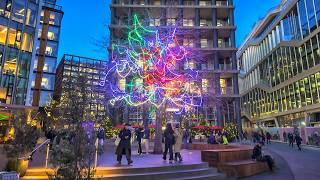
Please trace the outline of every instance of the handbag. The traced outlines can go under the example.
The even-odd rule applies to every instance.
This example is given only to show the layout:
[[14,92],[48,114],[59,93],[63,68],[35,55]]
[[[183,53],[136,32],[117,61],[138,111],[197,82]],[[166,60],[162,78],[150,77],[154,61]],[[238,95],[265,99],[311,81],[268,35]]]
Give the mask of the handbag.
[[115,145],[118,146],[121,140],[120,137],[117,137],[115,141]]

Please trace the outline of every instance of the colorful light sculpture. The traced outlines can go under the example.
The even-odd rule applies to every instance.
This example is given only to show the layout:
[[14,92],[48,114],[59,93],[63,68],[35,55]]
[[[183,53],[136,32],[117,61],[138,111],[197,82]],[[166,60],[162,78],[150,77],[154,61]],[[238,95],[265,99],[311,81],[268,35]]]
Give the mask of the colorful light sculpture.
[[[147,28],[142,25],[137,15],[133,16],[133,27],[130,29],[125,42],[117,44],[112,44],[112,64],[107,73],[106,80],[100,83],[101,86],[110,85],[113,98],[110,102],[114,103],[118,101],[124,101],[131,106],[139,106],[147,103],[158,108],[166,103],[172,106],[180,108],[182,110],[197,106],[201,106],[202,102],[202,97],[201,90],[194,85],[198,80],[198,72],[191,69],[181,70],[181,67],[193,57],[193,52],[185,46],[180,45],[178,36],[176,34],[177,29],[173,28],[170,33],[168,29],[162,31],[155,28]],[[120,82],[125,83],[125,86],[120,87],[118,82],[114,83],[108,80],[107,76],[114,73],[115,71]]]

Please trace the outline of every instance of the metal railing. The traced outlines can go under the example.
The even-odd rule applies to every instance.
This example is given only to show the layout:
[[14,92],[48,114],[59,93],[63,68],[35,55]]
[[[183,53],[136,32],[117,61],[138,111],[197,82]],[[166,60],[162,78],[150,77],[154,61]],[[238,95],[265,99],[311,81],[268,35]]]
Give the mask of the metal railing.
[[45,168],[49,167],[48,166],[49,157],[50,143],[50,139],[48,139],[42,143],[38,146],[32,151],[30,152],[28,156],[26,156],[18,158],[18,159],[23,160],[32,160],[33,155],[42,147],[45,145],[47,145],[46,152],[45,164]]

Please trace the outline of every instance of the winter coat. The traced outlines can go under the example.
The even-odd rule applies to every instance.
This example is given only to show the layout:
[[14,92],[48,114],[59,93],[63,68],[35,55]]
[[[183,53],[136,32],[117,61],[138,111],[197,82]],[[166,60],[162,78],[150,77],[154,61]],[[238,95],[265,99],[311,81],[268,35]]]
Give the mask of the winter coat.
[[180,152],[181,150],[182,143],[183,133],[181,129],[175,129],[174,133],[175,141],[174,148],[174,152]]
[[296,143],[300,145],[302,142],[302,138],[299,136],[295,136],[295,139]]
[[140,132],[142,131],[138,128],[137,130],[136,128],[135,135],[136,133],[136,138],[137,142],[141,143],[141,140],[143,136],[143,132]]
[[168,145],[174,145],[175,141],[174,134],[175,133],[171,130],[166,129],[164,132],[164,143]]
[[119,155],[125,154],[125,150],[128,149],[129,149],[130,152],[131,150],[131,131],[126,129],[124,129],[120,131],[119,135],[118,135],[121,140],[120,139],[119,145],[118,145],[116,150],[116,154]]
[[253,150],[252,159],[260,160],[262,157],[262,150],[260,146],[258,145],[256,145]]

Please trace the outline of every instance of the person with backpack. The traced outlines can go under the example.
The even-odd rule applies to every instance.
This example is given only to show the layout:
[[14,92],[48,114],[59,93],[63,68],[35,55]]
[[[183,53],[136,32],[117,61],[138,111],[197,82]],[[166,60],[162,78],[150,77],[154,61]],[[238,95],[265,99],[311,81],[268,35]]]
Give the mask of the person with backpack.
[[99,155],[103,154],[103,150],[105,135],[105,131],[103,127],[101,125],[98,129],[97,135],[98,141],[98,151]]
[[164,132],[164,138],[163,136],[165,147],[165,149],[163,155],[163,160],[166,160],[166,157],[169,151],[169,163],[171,164],[173,160],[173,145],[175,144],[175,140],[174,133],[172,126],[170,123],[168,123]]

